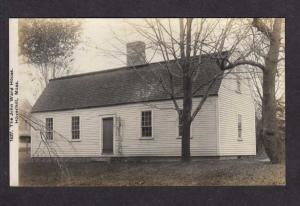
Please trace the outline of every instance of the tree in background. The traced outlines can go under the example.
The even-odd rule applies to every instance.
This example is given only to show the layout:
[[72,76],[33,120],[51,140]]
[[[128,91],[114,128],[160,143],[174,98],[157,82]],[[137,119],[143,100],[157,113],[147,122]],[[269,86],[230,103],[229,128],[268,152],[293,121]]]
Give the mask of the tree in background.
[[81,32],[81,22],[77,20],[59,19],[19,19],[19,52],[23,62],[33,66],[38,70],[38,79],[42,89],[48,84],[49,79],[59,77],[71,73],[72,68],[70,67],[73,60],[72,56],[75,48],[79,44],[79,40]]

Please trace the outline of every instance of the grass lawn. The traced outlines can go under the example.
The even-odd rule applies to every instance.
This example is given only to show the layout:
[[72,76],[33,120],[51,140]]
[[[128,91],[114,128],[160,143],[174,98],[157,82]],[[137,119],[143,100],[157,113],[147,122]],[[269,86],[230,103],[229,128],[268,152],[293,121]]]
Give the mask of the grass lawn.
[[106,162],[71,162],[67,163],[67,167],[70,171],[69,176],[62,176],[60,171],[57,165],[49,162],[43,162],[23,161],[21,157],[20,162],[20,186],[211,186],[224,185],[228,186],[235,185],[285,185],[285,165],[274,165],[254,159],[220,160],[204,160],[192,161],[188,163],[184,163],[179,161],[173,162],[152,162],[148,163],[136,162],[114,162],[110,163]]

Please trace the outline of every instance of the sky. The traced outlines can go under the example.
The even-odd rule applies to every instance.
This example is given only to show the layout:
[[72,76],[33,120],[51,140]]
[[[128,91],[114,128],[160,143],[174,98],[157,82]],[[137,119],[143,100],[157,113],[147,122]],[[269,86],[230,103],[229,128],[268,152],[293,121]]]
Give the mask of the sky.
[[[118,55],[118,60],[108,52],[103,49],[116,50],[117,47],[122,52],[126,52],[126,47],[124,43],[120,43],[120,41],[115,39],[121,37],[127,42],[139,40],[143,39],[137,36],[128,22],[141,22],[144,20],[132,19],[131,20],[125,19],[84,19],[82,25],[81,42],[74,51],[74,61],[72,65],[72,74],[84,73],[103,70],[125,66],[126,56],[124,55]],[[19,64],[18,73],[19,71],[20,93],[23,97],[28,99],[31,104],[35,102],[37,97],[36,93],[40,93],[36,89],[37,85],[31,81],[33,77],[28,71],[35,68],[26,64]]]
[[126,51],[125,45],[120,43],[116,40],[116,36],[120,36],[125,39],[137,40],[141,40],[136,37],[132,32],[131,26],[125,23],[126,20],[122,19],[95,19],[91,20],[85,20],[82,27],[83,32],[82,35],[82,39],[83,43],[79,45],[75,53],[75,60],[74,65],[76,73],[82,73],[107,69],[116,67],[125,66],[124,62],[125,60],[125,54],[120,57],[123,60],[119,60],[110,55],[109,54],[105,55],[103,49],[108,49],[114,46],[118,48],[124,52]]
[[[82,27],[81,42],[74,51],[74,61],[72,65],[72,74],[84,73],[109,69],[126,66],[126,43],[134,41],[145,41],[145,38],[138,34],[134,28],[134,25],[145,25],[145,19],[116,19],[118,18],[110,19],[109,18],[103,19],[98,19],[94,18],[92,19],[83,19]],[[20,91],[22,98],[27,98],[29,102],[33,105],[40,93],[40,92],[36,83],[32,81],[33,77],[28,71],[36,69],[29,65],[19,63],[18,71],[19,75]],[[178,23],[178,19],[172,19],[171,22],[175,29],[174,34],[178,33],[177,29],[179,28]],[[152,56],[151,50],[146,51],[146,57]],[[162,60],[158,55],[151,61],[158,61]]]
[[[110,69],[119,67],[126,66],[126,42],[141,41],[145,41],[145,38],[140,35],[138,35],[134,28],[134,25],[144,25],[146,20],[142,19],[106,18],[99,19],[95,18],[90,19],[86,18],[82,20],[82,25],[81,42],[74,51],[74,60],[72,66],[72,74],[77,74],[98,71]],[[32,82],[33,77],[28,71],[36,69],[31,66],[26,64],[19,64],[19,71],[20,93],[23,98],[27,98],[29,102],[33,105],[40,93],[37,83]],[[157,56],[151,61],[153,62],[163,60]],[[146,50],[146,56],[151,56],[151,52]],[[171,20],[174,24],[178,23],[178,19]]]
[[[144,21],[143,19],[85,19],[81,29],[83,30],[82,37],[82,43],[78,47],[75,52],[75,60],[74,65],[75,73],[83,73],[92,71],[96,71],[114,68],[124,66],[126,66],[126,43],[136,41],[145,41],[145,38],[140,35],[138,35],[133,26],[133,24],[143,25]],[[162,59],[157,59],[158,61]],[[115,56],[119,56],[116,58]]]

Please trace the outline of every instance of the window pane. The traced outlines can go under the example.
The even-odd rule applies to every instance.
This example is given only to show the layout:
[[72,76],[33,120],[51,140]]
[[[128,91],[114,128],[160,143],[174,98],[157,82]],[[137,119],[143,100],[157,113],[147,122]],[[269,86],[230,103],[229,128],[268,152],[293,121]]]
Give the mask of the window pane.
[[182,118],[183,110],[181,110],[180,109],[179,114],[178,128],[179,130],[179,136],[182,136],[183,129],[182,124]]
[[149,111],[145,112],[142,112],[142,122],[144,126],[149,126],[151,123],[151,112]]
[[143,110],[141,119],[142,135],[144,137],[151,137],[152,135],[152,124],[151,115],[151,111],[144,111]]
[[46,139],[51,140],[53,139],[53,119],[51,118],[46,118]]
[[238,118],[238,138],[241,139],[242,137],[242,117],[239,113]]
[[53,133],[51,132],[46,132],[46,139],[48,140],[52,140],[53,138]]
[[143,128],[143,136],[148,136],[147,133],[147,128],[145,128],[147,127]]
[[80,135],[79,136],[79,131],[72,131],[72,139],[79,139]]
[[152,135],[152,127],[142,127],[142,136],[145,137],[151,137]]
[[152,127],[149,127],[148,130],[148,135],[151,136],[152,136]]
[[72,128],[72,139],[80,139],[80,121],[79,116],[73,116],[72,119],[72,124],[71,128],[72,126],[71,130]]

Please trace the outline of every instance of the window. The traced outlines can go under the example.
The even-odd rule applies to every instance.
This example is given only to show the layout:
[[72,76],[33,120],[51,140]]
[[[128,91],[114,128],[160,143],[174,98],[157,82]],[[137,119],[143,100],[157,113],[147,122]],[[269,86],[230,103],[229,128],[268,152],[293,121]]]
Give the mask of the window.
[[152,112],[150,111],[144,111],[142,112],[141,125],[142,133],[142,137],[152,137]]
[[238,140],[242,140],[242,117],[239,113],[238,116]]
[[241,93],[241,80],[239,76],[237,76],[237,92],[240,93]]
[[46,118],[46,140],[53,140],[53,118]]
[[183,110],[182,109],[180,110],[179,111],[178,126],[178,136],[181,137],[182,137],[183,131],[183,123],[182,118]]
[[73,116],[72,119],[72,140],[79,140],[80,138],[80,121],[79,116]]

